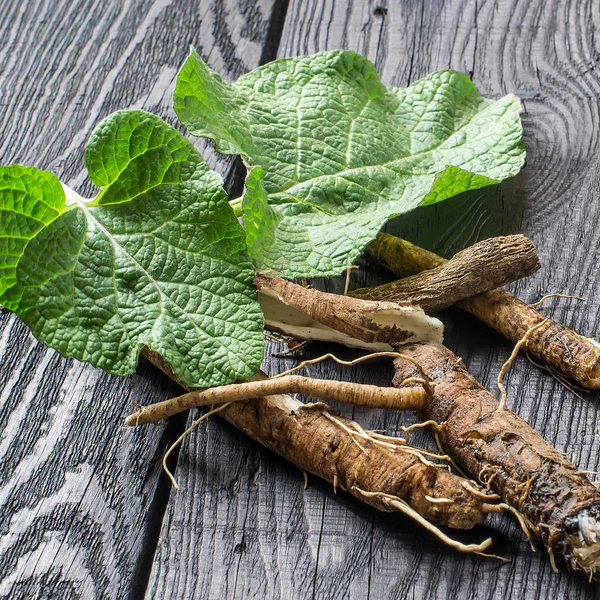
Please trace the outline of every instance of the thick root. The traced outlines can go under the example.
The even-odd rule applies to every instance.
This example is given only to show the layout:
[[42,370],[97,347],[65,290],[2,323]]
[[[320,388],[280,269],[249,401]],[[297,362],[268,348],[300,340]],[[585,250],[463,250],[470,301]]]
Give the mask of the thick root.
[[[324,405],[305,405],[286,394],[242,402],[232,403],[221,410],[220,415],[247,435],[291,462],[304,472],[316,475],[365,501],[356,489],[391,495],[400,499],[426,520],[459,529],[469,529],[483,522],[489,513],[497,511],[493,496],[475,494],[463,486],[464,479],[429,461],[416,449],[404,445],[403,440],[381,436],[375,438],[363,430],[359,424],[335,414]],[[144,348],[144,355],[177,382],[169,365],[157,354]],[[373,497],[368,503],[380,510],[390,512],[390,507]],[[432,503],[432,499],[449,498],[453,503]]]
[[[567,378],[575,381],[586,388],[593,389],[600,389],[600,344],[592,339],[582,336],[569,327],[549,320],[548,326],[535,332],[530,336],[527,349],[530,354],[556,372]],[[457,306],[470,313],[515,343],[519,341],[530,328],[544,320],[544,316],[533,307],[519,300],[507,291],[494,290],[460,301]],[[405,277],[446,264],[446,260],[405,240],[386,234],[379,234],[376,240],[367,247],[366,254],[373,262],[385,268],[399,277]]]
[[315,340],[340,343],[350,347],[360,348],[372,351],[392,351],[392,344],[400,341],[434,341],[441,342],[443,334],[443,324],[437,319],[428,316],[418,307],[387,302],[373,302],[340,295],[327,293],[298,285],[280,278],[263,273],[255,273],[255,281],[258,291],[258,297],[265,319],[265,326],[269,329],[300,340]]
[[[548,319],[546,325],[530,335],[528,340],[527,351],[557,372],[587,388],[596,389],[600,388],[600,343],[580,335],[572,329]],[[459,306],[471,313],[516,343],[534,326],[547,320],[546,318],[533,308],[506,292],[498,289],[485,294],[473,297],[460,303]]]
[[[468,474],[477,479],[498,494],[523,517],[523,521],[554,555],[563,557],[573,569],[594,573],[600,569],[600,494],[591,482],[563,455],[551,446],[522,419],[509,410],[498,411],[499,402],[470,375],[460,360],[449,350],[436,344],[414,344],[400,347],[402,352],[411,356],[419,363],[431,381],[432,399],[423,414],[425,418],[446,423],[439,435],[444,447]],[[411,374],[406,361],[396,361],[396,381],[401,381]]]
[[[481,497],[462,485],[464,479],[433,463],[420,453],[419,449],[401,444],[391,444],[372,437],[355,423],[334,413],[323,404],[304,405],[288,396],[272,396],[244,403],[233,403],[220,413],[226,419],[268,448],[292,462],[302,470],[322,478],[382,511],[393,510],[380,494],[396,497],[403,501],[426,520],[461,529],[468,529],[484,521],[489,511],[483,507],[495,501],[493,495]],[[368,499],[359,490],[377,493]],[[445,499],[441,504],[435,499]]]
[[453,258],[441,265],[412,276],[377,287],[356,290],[350,294],[358,298],[377,301],[406,302],[421,306],[426,312],[437,312],[471,296],[500,287],[517,279],[533,274],[540,266],[532,242],[523,235],[512,235],[484,240],[456,254]]
[[227,402],[239,402],[278,394],[299,393],[309,396],[375,408],[387,408],[418,411],[423,409],[427,400],[427,393],[424,387],[395,388],[361,384],[350,382],[317,379],[292,375],[282,377],[222,386],[202,390],[189,392],[175,398],[144,407],[140,407],[137,412],[126,418],[125,423],[130,426],[137,426],[150,423],[156,424],[162,420],[195,407],[209,406]]

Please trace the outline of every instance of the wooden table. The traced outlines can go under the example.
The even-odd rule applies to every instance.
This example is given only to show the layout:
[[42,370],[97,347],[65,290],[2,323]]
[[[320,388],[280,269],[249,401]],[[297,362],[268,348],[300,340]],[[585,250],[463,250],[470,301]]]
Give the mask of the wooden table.
[[[532,553],[516,526],[505,515],[459,537],[472,542],[493,534],[496,552],[511,559],[509,564],[456,554],[404,517],[381,514],[313,478],[304,492],[302,473],[217,418],[188,437],[172,464],[183,491],[174,492],[160,470],[164,451],[186,426],[186,416],[172,419],[165,428],[126,429],[122,423],[134,402],[147,403],[170,396],[177,388],[147,363],[135,375],[121,379],[60,356],[35,341],[14,315],[0,314],[0,598],[271,599],[595,598],[600,589],[563,569],[555,576],[543,550]],[[270,59],[343,47],[358,51],[373,60],[386,84],[404,86],[435,69],[454,68],[469,74],[483,94],[494,97],[513,91],[521,97],[528,165],[514,181],[419,211],[388,228],[448,255],[483,236],[520,231],[533,238],[544,266],[535,276],[514,286],[519,296],[530,302],[549,292],[571,292],[587,297],[587,303],[552,300],[543,312],[598,337],[600,213],[600,126],[599,103],[600,6],[596,0],[392,0],[376,2],[318,0],[0,0],[0,162],[28,164],[51,170],[84,194],[93,192],[82,163],[84,144],[97,121],[115,109],[142,107],[175,122],[170,98],[176,75],[191,42],[223,76],[232,79]],[[509,404],[564,453],[573,449],[579,468],[598,470],[598,393],[578,398],[520,357],[508,376]],[[490,389],[512,345],[470,317],[451,310],[444,314],[447,344],[462,356],[472,372]],[[309,369],[313,375],[389,384],[390,365],[381,363],[346,370],[327,364]],[[412,417],[397,413],[339,407],[366,426],[395,432]],[[240,192],[242,172],[237,162],[217,157],[206,144],[198,143],[209,161],[222,172],[232,193]],[[355,284],[378,281],[379,274],[365,267],[352,275]],[[275,372],[295,361],[269,359],[267,367]]]

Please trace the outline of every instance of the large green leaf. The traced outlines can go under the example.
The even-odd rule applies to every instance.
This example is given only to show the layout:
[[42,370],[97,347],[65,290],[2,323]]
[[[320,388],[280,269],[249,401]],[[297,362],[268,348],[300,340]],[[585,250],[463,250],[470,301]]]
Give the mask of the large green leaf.
[[247,165],[263,167],[249,172],[242,204],[250,251],[255,266],[291,277],[336,274],[353,262],[386,220],[424,204],[434,203],[469,189],[481,188],[518,173],[526,155],[521,141],[520,102],[513,94],[494,101],[481,97],[467,76],[450,70],[434,73],[405,89],[383,86],[371,62],[354,53],[340,50],[306,57],[278,60],[250,72],[232,85],[222,80],[193,50],[179,73],[174,99],[176,113],[192,134],[213,139],[219,152],[242,155]]
[[23,318],[36,337],[64,355],[91,362],[116,375],[133,372],[142,345],[161,354],[182,381],[191,386],[211,386],[249,377],[257,371],[263,356],[262,316],[253,285],[253,270],[246,251],[245,235],[232,212],[219,175],[211,171],[189,141],[157,117],[141,111],[122,111],[109,116],[95,129],[85,153],[90,179],[102,189],[94,200],[84,200],[50,173],[20,166],[0,167],[0,302]]

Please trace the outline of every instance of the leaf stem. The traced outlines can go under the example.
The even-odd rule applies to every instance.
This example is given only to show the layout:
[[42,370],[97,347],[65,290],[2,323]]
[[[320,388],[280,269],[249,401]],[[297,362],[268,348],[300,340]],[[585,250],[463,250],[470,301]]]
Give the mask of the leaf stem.
[[241,217],[243,213],[242,208],[242,197],[240,197],[232,200],[231,199],[229,203],[236,217]]

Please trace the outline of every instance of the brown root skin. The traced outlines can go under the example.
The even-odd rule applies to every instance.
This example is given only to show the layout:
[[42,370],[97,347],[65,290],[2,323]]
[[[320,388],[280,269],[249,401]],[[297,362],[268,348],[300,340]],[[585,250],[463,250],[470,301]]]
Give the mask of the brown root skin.
[[[487,513],[483,508],[486,501],[462,486],[463,479],[438,466],[424,463],[417,455],[403,451],[401,444],[394,449],[378,443],[376,439],[353,435],[346,430],[353,430],[353,422],[338,415],[322,404],[304,406],[285,396],[270,397],[231,405],[220,413],[230,422],[266,447],[293,463],[302,470],[322,478],[382,511],[389,512],[395,510],[382,496],[365,497],[360,491],[378,492],[405,502],[424,518],[453,528],[468,529],[484,521]],[[451,501],[439,503],[434,499],[447,499]]]
[[[582,336],[569,327],[548,319],[547,324],[531,334],[528,339],[527,352],[534,356],[560,373],[589,389],[600,389],[600,345],[594,340]],[[458,305],[515,342],[522,338],[528,330],[546,319],[543,315],[508,292],[501,290],[495,290],[463,301]]]
[[[573,569],[594,573],[600,566],[600,493],[584,475],[576,470],[572,463],[549,444],[522,419],[509,410],[498,410],[498,401],[469,374],[459,358],[446,348],[435,344],[410,344],[398,349],[418,361],[427,377],[431,380],[432,398],[423,414],[425,418],[446,423],[440,437],[445,449],[466,472],[498,493],[505,502],[520,512],[535,534],[554,554],[562,556]],[[413,372],[407,361],[396,361],[396,381],[403,380]]]
[[269,395],[296,393],[352,404],[377,408],[388,408],[419,411],[424,408],[427,398],[427,393],[424,387],[413,386],[406,388],[385,387],[340,381],[315,379],[296,375],[289,375],[279,378],[274,378],[215,387],[204,390],[193,391],[175,398],[140,408],[137,412],[126,418],[125,423],[129,426],[136,426],[150,423],[157,424],[162,420],[193,407],[209,406],[226,402],[236,402],[254,399]]
[[[543,363],[549,366],[555,371],[589,389],[600,389],[600,343],[579,334],[569,327],[549,320],[547,325],[532,334],[528,342],[527,351]],[[458,306],[470,313],[511,340],[516,343],[535,325],[543,321],[545,317],[532,307],[521,301],[508,292],[500,290],[493,290],[459,302]],[[379,234],[376,240],[367,247],[366,254],[371,261],[382,266],[399,277],[406,277],[427,269],[432,269],[446,263],[445,259],[406,241],[388,234]]]
[[[401,439],[389,444],[389,438],[381,440],[367,433],[368,440],[359,433],[363,431],[359,425],[334,413],[322,404],[306,406],[288,396],[279,395],[230,404],[219,412],[221,416],[264,446],[288,460],[305,472],[314,474],[343,489],[380,510],[388,512],[398,510],[380,495],[367,499],[363,492],[377,492],[404,502],[425,519],[455,528],[468,529],[483,522],[488,514],[498,510],[493,497],[474,493],[464,484],[465,479],[429,462],[410,447],[405,448]],[[177,379],[169,365],[156,353],[144,348],[143,355],[173,379]],[[448,499],[452,502],[436,502],[435,499]],[[458,547],[464,551],[473,551],[467,547]],[[255,379],[265,378],[260,373]]]
[[540,267],[535,249],[530,240],[521,234],[486,239],[456,254],[452,259],[436,267],[418,274],[374,288],[363,288],[350,293],[353,297],[381,301],[408,302],[419,305],[427,312],[435,312],[448,307],[468,297],[500,287],[519,278],[531,275]]
[[316,340],[341,343],[347,346],[376,351],[392,350],[392,345],[404,341],[442,341],[443,325],[439,320],[428,316],[418,307],[388,302],[374,302],[323,292],[302,286],[268,274],[259,272],[255,274],[255,281],[258,291],[258,296],[268,329],[302,340]]

